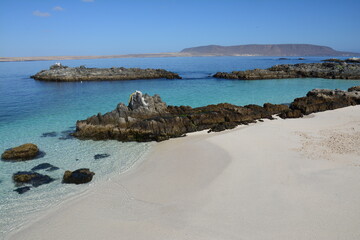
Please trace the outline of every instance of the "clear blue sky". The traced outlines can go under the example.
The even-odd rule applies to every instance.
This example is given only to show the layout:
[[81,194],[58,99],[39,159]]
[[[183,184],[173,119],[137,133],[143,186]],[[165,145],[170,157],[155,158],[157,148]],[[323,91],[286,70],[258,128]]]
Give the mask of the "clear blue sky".
[[32,0],[0,0],[0,57],[21,56],[99,55],[139,53],[175,52],[187,47],[214,44],[222,45],[288,43],[305,43],[331,46],[337,50],[360,52],[360,0],[215,0]]

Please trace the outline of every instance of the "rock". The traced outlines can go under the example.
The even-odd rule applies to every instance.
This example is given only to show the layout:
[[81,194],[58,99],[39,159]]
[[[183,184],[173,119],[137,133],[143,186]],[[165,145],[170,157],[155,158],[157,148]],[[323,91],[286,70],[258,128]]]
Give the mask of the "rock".
[[20,194],[22,194],[30,190],[31,188],[28,186],[23,186],[25,187],[20,187],[15,189],[14,191]]
[[289,109],[287,105],[280,105],[268,104],[263,107],[255,105],[249,105],[242,107],[229,104],[219,104],[196,108],[192,108],[187,106],[167,106],[158,95],[151,96],[144,94],[142,99],[140,93],[133,94],[128,107],[125,104],[119,103],[116,109],[103,115],[99,114],[82,121],[77,121],[77,128],[74,136],[80,139],[91,139],[96,140],[115,139],[121,141],[136,141],[140,142],[151,141],[162,141],[174,137],[180,137],[190,132],[212,129],[212,131],[218,131],[235,127],[240,124],[247,124],[261,118],[269,118],[273,115]]
[[111,155],[109,154],[97,154],[95,155],[94,156],[95,161],[96,160],[109,157]]
[[57,132],[47,132],[45,133],[44,133],[40,136],[43,137],[56,137],[57,136]]
[[67,140],[74,139],[73,132],[74,134],[74,132],[73,128],[68,129],[70,130],[61,131],[60,135],[62,135],[57,139],[62,140]]
[[360,79],[360,64],[335,63],[329,62],[324,63],[303,63],[291,65],[292,64],[277,65],[267,69],[258,69],[242,71],[234,71],[230,73],[220,72],[216,73],[213,77],[217,78],[234,79],[245,80],[268,79],[298,78],[316,78],[339,79]]
[[360,91],[360,86],[355,86],[350,88],[349,87],[348,92],[353,92]]
[[265,103],[263,106],[253,105],[240,106],[224,103],[195,108],[187,106],[167,106],[158,95],[151,96],[144,94],[142,99],[142,94],[134,94],[131,96],[136,96],[134,102],[129,104],[132,108],[128,107],[121,103],[114,110],[103,115],[99,114],[92,116],[85,120],[77,121],[77,128],[74,136],[80,139],[104,140],[111,139],[122,141],[136,141],[140,142],[153,141],[162,141],[171,138],[184,136],[188,133],[202,130],[219,131],[236,127],[238,125],[251,123],[263,118],[273,119],[272,115],[278,115],[283,118],[297,118],[315,112],[335,109],[337,108],[360,104],[360,91],[355,91],[350,92],[338,90],[315,89],[307,93],[305,97],[295,99],[290,105]]
[[38,156],[39,152],[40,153],[38,148],[35,144],[29,143],[28,143],[6,150],[1,156],[1,158],[4,160],[8,160],[21,161],[33,159]]
[[58,167],[54,166],[52,167],[51,167],[47,169],[45,170],[49,172],[55,171],[61,169]]
[[131,110],[134,110],[140,108],[147,108],[148,106],[148,105],[145,101],[141,91],[135,91],[134,93],[130,95],[130,98],[128,106]]
[[321,60],[324,62],[332,62],[341,63],[346,61],[334,58],[330,58],[330,59]]
[[79,169],[72,172],[73,171],[65,171],[63,178],[63,183],[68,183],[81,184],[90,182],[95,174],[95,173],[90,171],[89,169],[83,168],[84,169]]
[[281,104],[277,104],[265,103],[263,106],[266,111],[268,112],[272,115],[284,112],[289,110],[289,107],[287,105]]
[[49,70],[43,70],[39,72],[30,77],[36,80],[49,81],[97,81],[120,80],[152,79],[164,78],[169,79],[182,79],[178,74],[161,69],[151,69],[129,68],[87,68],[83,66],[73,68],[65,66],[59,65],[52,65]]
[[288,109],[290,110],[283,112],[280,114],[279,113],[279,117],[284,118],[282,119],[291,118],[299,118],[303,117],[303,115],[301,111],[299,110],[292,110]]
[[350,92],[339,90],[315,89],[307,93],[307,97],[297,98],[290,104],[290,109],[295,110],[299,110],[302,114],[307,115],[311,113],[318,112],[340,108],[360,104],[360,95],[355,94],[359,92]]
[[13,176],[13,181],[18,184],[30,184],[35,187],[37,187],[41,185],[50,183],[50,182],[54,181],[54,179],[47,175],[40,174],[36,172],[32,172],[20,171],[21,172],[14,173]]
[[298,60],[305,60],[305,58],[298,58]]
[[227,129],[232,129],[239,125],[233,122],[222,122],[224,123],[220,123],[211,128],[208,132],[218,132],[223,131]]
[[346,59],[345,62],[350,63],[360,63],[360,58],[356,58],[354,57],[352,58]]
[[32,168],[31,171],[43,170],[50,169],[55,169],[55,170],[59,169],[59,168],[52,165],[48,163],[44,163],[40,164]]
[[291,60],[288,58],[280,58],[277,60]]

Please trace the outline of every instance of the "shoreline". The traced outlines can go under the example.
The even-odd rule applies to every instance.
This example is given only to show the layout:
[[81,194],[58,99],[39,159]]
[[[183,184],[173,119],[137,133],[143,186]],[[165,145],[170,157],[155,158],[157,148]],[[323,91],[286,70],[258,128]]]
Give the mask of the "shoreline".
[[[84,194],[72,200],[68,200],[45,212],[41,218],[8,235],[6,239],[62,239],[70,237],[93,239],[113,239],[117,236],[127,239],[184,239],[189,237],[193,239],[265,239],[302,239],[306,238],[335,239],[339,238],[354,239],[360,235],[360,231],[357,227],[360,223],[360,190],[356,184],[360,179],[360,162],[356,158],[360,153],[353,149],[359,141],[355,134],[360,132],[360,105],[343,108],[309,115],[305,118],[269,120],[217,133],[195,132],[184,138],[177,138],[156,144],[141,162],[137,162],[126,172],[108,181],[96,185]],[[346,146],[343,142],[331,141],[333,136],[350,141]],[[327,140],[326,134],[333,131],[335,135],[330,135]],[[328,140],[331,148],[327,149]],[[321,141],[324,135],[326,142]]]
[[277,55],[271,56],[266,55],[250,54],[238,54],[230,55],[208,54],[195,54],[175,52],[168,53],[164,53],[132,54],[108,55],[83,56],[44,56],[22,57],[0,57],[0,62],[17,62],[40,61],[50,61],[73,60],[78,60],[101,59],[105,59],[128,58],[157,58],[180,57],[259,57],[280,58],[285,57],[290,59],[302,57],[313,58],[324,58],[328,57],[345,58],[350,56],[325,55],[311,56],[302,56],[298,55],[294,56],[280,56],[282,55],[276,56]]

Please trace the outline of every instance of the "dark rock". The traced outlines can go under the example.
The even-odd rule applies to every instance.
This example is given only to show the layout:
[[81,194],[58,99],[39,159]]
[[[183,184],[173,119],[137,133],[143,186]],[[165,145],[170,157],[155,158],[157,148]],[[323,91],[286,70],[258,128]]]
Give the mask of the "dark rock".
[[45,133],[44,133],[40,136],[43,137],[56,137],[57,136],[57,132],[47,132]]
[[288,109],[290,110],[283,112],[280,114],[279,115],[280,117],[284,119],[289,118],[299,118],[303,117],[303,115],[301,111],[299,110],[292,110]]
[[21,161],[33,159],[37,157],[40,152],[38,148],[35,144],[29,143],[21,145],[20,146],[9,149],[4,152],[1,156],[2,159],[5,160]]
[[49,70],[43,70],[30,77],[36,80],[51,81],[98,81],[121,80],[151,79],[165,78],[168,79],[182,79],[178,74],[161,69],[151,69],[129,68],[87,68],[82,66],[75,68],[68,67],[60,65],[52,65]]
[[65,171],[63,178],[63,183],[68,183],[81,184],[90,182],[95,174],[96,173],[92,172],[88,169],[84,169],[86,168],[82,169],[79,169],[72,172],[73,171]]
[[321,60],[324,62],[332,62],[341,63],[346,61],[334,58],[330,58],[330,59]]
[[45,170],[49,172],[55,171],[61,169],[59,167],[53,166],[47,169]]
[[21,171],[23,172],[18,172],[13,174],[13,181],[18,184],[30,184],[35,187],[37,187],[41,185],[50,183],[55,180],[54,179],[47,175],[40,174],[36,172],[31,172]]
[[350,92],[338,90],[324,90],[314,89],[308,93],[306,97],[295,99],[289,106],[282,104],[273,104],[267,103],[262,106],[255,105],[237,106],[228,103],[224,103],[195,108],[187,106],[167,106],[158,95],[152,96],[145,94],[141,100],[136,97],[137,103],[127,107],[123,104],[119,104],[116,109],[103,115],[99,114],[77,122],[77,128],[74,136],[80,139],[85,139],[102,140],[113,139],[121,141],[136,141],[140,142],[153,141],[162,141],[171,138],[184,136],[186,133],[210,129],[210,131],[220,131],[233,128],[238,125],[252,123],[260,119],[274,119],[272,115],[278,115],[283,118],[297,118],[311,113],[339,108],[357,104],[360,104],[360,92],[356,91]]
[[307,93],[307,97],[296,98],[290,106],[290,109],[295,110],[300,110],[302,114],[307,115],[311,113],[318,112],[340,108],[348,106],[355,105],[360,103],[360,96],[355,95],[358,92],[347,92],[339,90],[315,89]]
[[278,65],[272,67],[267,69],[258,69],[242,71],[234,71],[230,73],[222,72],[217,73],[212,77],[218,78],[233,79],[246,80],[269,79],[299,78],[316,78],[339,79],[360,79],[360,64],[334,63],[327,62],[325,63],[303,63],[291,65],[290,64]]
[[109,154],[97,154],[95,155],[94,156],[95,161],[96,160],[109,157],[111,155]]
[[239,125],[238,124],[234,122],[222,122],[224,123],[220,123],[211,128],[208,132],[218,132],[223,131],[227,129],[232,129]]
[[70,130],[66,130],[61,132],[61,137],[59,137],[59,140],[65,140],[74,139],[73,132],[74,134],[74,130],[71,128]]
[[20,194],[22,194],[30,190],[32,188],[28,186],[23,186],[25,187],[20,187],[15,189],[14,191]]
[[43,163],[41,164],[40,164],[32,168],[31,171],[43,170],[53,168],[55,168],[60,169],[48,163]]
[[305,58],[298,58],[298,60],[305,60]]
[[354,92],[359,91],[360,93],[360,86],[355,86],[350,88],[349,87],[348,92]]
[[288,58],[280,58],[277,60],[291,60]]
[[263,106],[265,110],[271,114],[272,115],[284,112],[288,110],[289,110],[289,106],[288,106],[284,104],[277,104],[265,103]]
[[357,58],[353,57],[355,58],[350,58],[345,60],[345,62],[350,63],[360,63],[360,58]]
[[232,128],[240,124],[247,124],[261,118],[269,118],[273,115],[289,109],[286,105],[265,104],[264,107],[256,105],[249,105],[242,107],[225,103],[196,108],[192,108],[188,106],[167,106],[158,95],[152,96],[145,94],[144,96],[139,92],[131,95],[130,102],[128,107],[124,104],[120,103],[115,110],[103,115],[99,114],[82,121],[77,121],[77,129],[74,134],[77,138],[98,140],[113,139],[124,141],[137,141],[141,142],[148,141],[162,141],[174,137],[180,137],[189,132],[199,131],[209,129],[216,131]]

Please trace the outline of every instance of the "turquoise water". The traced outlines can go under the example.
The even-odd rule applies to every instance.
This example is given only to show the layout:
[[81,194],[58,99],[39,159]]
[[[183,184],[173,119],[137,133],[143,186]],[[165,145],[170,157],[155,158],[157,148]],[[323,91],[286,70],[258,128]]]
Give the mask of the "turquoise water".
[[[40,211],[59,203],[64,199],[87,189],[124,171],[137,161],[141,160],[154,143],[123,143],[115,141],[82,141],[75,139],[61,140],[62,132],[72,131],[77,120],[86,118],[99,112],[104,113],[115,108],[119,102],[126,102],[130,94],[136,90],[151,94],[157,93],[170,105],[189,105],[194,107],[224,102],[240,105],[250,104],[276,103],[288,103],[297,97],[304,96],[310,89],[317,88],[346,89],[351,86],[360,85],[360,80],[295,79],[245,81],[216,79],[210,76],[218,71],[245,70],[255,68],[266,68],[276,64],[307,62],[317,62],[323,58],[308,58],[304,61],[295,59],[285,60],[278,60],[278,58],[250,57],[192,57],[190,58],[157,58],[78,60],[61,61],[62,65],[74,66],[85,65],[89,67],[121,67],[162,68],[179,73],[185,79],[179,80],[167,80],[163,79],[128,81],[68,83],[38,82],[28,77],[43,69],[47,69],[54,61],[0,63],[0,153],[8,148],[28,142],[36,143],[46,154],[43,158],[19,163],[0,162],[0,238],[9,231],[17,228]],[[53,172],[43,172],[58,180],[49,184],[33,188],[27,193],[20,195],[13,191],[15,187],[11,179],[13,172],[28,170],[45,161],[61,169]],[[83,167],[89,168],[96,173],[92,184],[75,186],[61,184],[61,178],[66,169],[74,170]],[[94,160],[94,154],[110,153],[108,158]],[[57,137],[40,137],[43,133],[56,131]]]

